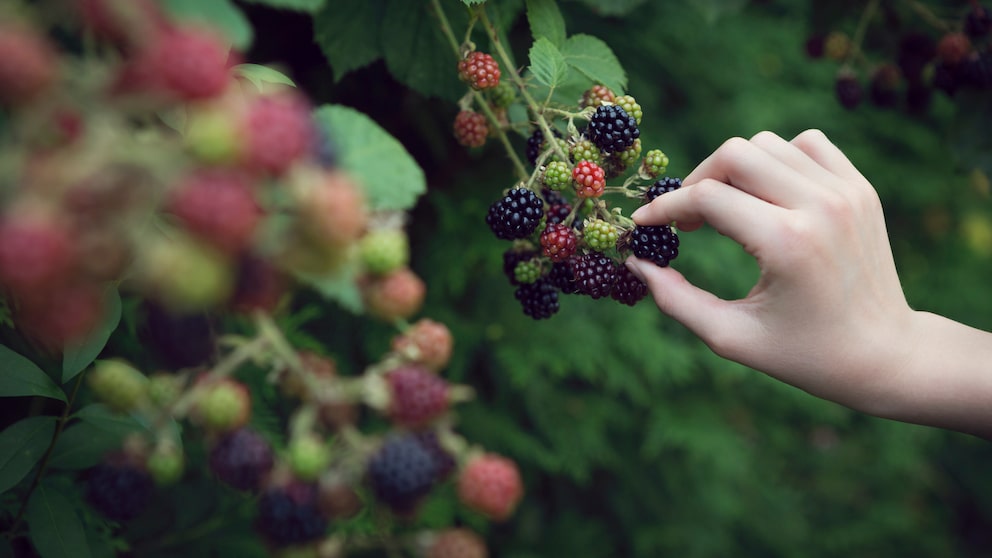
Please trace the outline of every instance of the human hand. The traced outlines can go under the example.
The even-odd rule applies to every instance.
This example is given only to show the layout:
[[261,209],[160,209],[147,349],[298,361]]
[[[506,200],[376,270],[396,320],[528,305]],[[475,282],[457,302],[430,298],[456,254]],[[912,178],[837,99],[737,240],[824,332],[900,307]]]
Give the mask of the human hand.
[[659,308],[695,332],[716,354],[762,371],[813,394],[873,414],[888,416],[900,414],[889,407],[910,351],[902,350],[915,339],[910,327],[914,314],[903,294],[888,241],[881,204],[873,187],[836,146],[819,130],[807,130],[789,141],[767,131],[748,139],[729,139],[685,178],[681,189],[662,195],[633,214],[638,225],[658,225],[676,222],[680,231],[692,231],[707,223],[739,244],[756,259],[761,271],[760,278],[744,299],[725,301],[691,284],[678,271],[631,257],[627,267],[646,282]]

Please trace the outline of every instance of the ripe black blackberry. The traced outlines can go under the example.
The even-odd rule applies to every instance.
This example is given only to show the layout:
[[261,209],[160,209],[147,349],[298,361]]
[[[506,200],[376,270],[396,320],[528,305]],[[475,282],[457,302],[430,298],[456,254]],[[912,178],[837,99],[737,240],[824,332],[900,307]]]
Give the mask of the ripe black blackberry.
[[630,235],[629,244],[634,256],[651,261],[660,267],[665,267],[678,256],[679,237],[667,224],[658,226],[636,226]]
[[563,294],[573,294],[579,292],[572,267],[573,257],[566,261],[553,263],[548,275],[548,281]]
[[86,499],[93,509],[108,519],[122,522],[132,519],[142,512],[147,506],[154,487],[154,481],[146,469],[127,456],[122,454],[108,457],[104,462],[89,470],[86,476]]
[[976,3],[966,14],[963,23],[963,28],[966,34],[973,39],[979,39],[984,37],[992,31],[992,12],[986,7]]
[[899,87],[901,79],[898,67],[893,64],[883,64],[874,71],[870,80],[869,97],[873,105],[880,108],[890,108],[895,107],[898,103],[900,95]]
[[962,84],[963,76],[964,63],[952,65],[942,62],[938,62],[934,67],[932,82],[934,88],[943,92],[949,96],[953,96]]
[[608,296],[616,280],[616,267],[613,260],[601,252],[591,252],[573,260],[572,266],[578,292],[596,299]]
[[556,204],[549,207],[547,213],[547,224],[558,224],[563,222],[571,212],[572,206],[566,203],[562,204]]
[[546,188],[542,188],[541,195],[547,206],[566,204],[569,203],[564,196],[559,192]]
[[548,279],[540,279],[533,283],[520,285],[515,292],[515,297],[521,304],[524,314],[536,320],[549,318],[559,310],[558,290],[551,283]]
[[[546,149],[546,145],[544,135],[541,129],[535,129],[534,131],[527,141],[525,154],[528,161],[532,166],[535,166],[538,158],[543,150]],[[561,134],[556,130],[552,130],[555,136],[556,137],[560,138]]]
[[248,428],[242,428],[226,434],[220,438],[210,450],[209,467],[219,480],[239,490],[248,491],[257,490],[265,476],[273,469],[274,455],[270,443],[258,433]]
[[175,370],[202,365],[213,359],[216,352],[216,339],[213,319],[205,313],[176,313],[153,301],[145,301],[141,308],[139,320],[139,336],[145,346],[147,346],[165,368]]
[[254,526],[264,538],[276,547],[282,547],[314,541],[322,537],[327,529],[328,521],[321,512],[319,505],[318,489],[316,484],[293,480],[286,484],[269,488],[262,493],[257,503],[258,515]]
[[438,463],[431,454],[413,434],[400,434],[389,437],[369,462],[367,472],[376,499],[400,514],[414,511],[420,500],[430,492],[437,477]]
[[602,105],[596,109],[584,133],[603,153],[610,154],[623,151],[632,146],[634,142],[639,136],[639,130],[634,117],[629,115],[622,107],[615,105]]
[[965,61],[963,69],[964,79],[965,83],[969,86],[978,89],[984,89],[992,87],[992,53],[985,51],[972,53]]
[[415,433],[416,438],[422,445],[433,457],[437,465],[436,476],[435,481],[439,482],[445,480],[455,471],[457,464],[455,457],[442,447],[436,430],[425,430]]
[[486,222],[497,237],[501,239],[510,240],[524,238],[530,235],[536,230],[544,215],[544,202],[530,189],[520,187],[512,189],[502,198],[491,205],[486,216]]
[[863,101],[863,89],[861,84],[855,75],[849,74],[842,74],[837,77],[835,84],[835,94],[838,101],[843,107],[850,110],[856,108]]
[[629,306],[633,306],[647,295],[648,290],[647,286],[624,265],[617,263],[617,279],[610,293],[611,298]]
[[520,285],[519,281],[516,280],[515,271],[518,264],[531,259],[537,256],[539,252],[535,250],[521,250],[512,248],[503,253],[503,272],[509,280],[512,285]]
[[681,178],[671,177],[663,177],[655,182],[655,183],[646,190],[643,199],[645,203],[649,203],[662,194],[671,192],[680,188],[682,184]]

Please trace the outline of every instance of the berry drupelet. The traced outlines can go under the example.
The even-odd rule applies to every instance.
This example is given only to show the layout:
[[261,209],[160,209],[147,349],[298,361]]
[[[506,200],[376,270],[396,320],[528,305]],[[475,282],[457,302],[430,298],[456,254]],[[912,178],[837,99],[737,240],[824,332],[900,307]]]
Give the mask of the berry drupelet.
[[543,210],[544,202],[532,191],[526,188],[513,188],[505,196],[491,205],[486,218],[486,222],[497,237],[501,239],[509,240],[525,238],[530,235],[536,230],[544,215]]

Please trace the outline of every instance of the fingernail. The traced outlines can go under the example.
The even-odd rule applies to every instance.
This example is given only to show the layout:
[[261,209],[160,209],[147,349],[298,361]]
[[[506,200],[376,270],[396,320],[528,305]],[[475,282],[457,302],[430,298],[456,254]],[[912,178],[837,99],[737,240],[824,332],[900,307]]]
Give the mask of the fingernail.
[[643,274],[640,269],[640,263],[638,259],[633,256],[629,256],[625,261],[625,264],[629,271],[638,278],[641,282],[646,282]]
[[642,206],[637,209],[631,214],[631,219],[632,219],[636,221],[637,220],[639,215],[643,217],[644,215],[645,217],[646,211],[645,206]]

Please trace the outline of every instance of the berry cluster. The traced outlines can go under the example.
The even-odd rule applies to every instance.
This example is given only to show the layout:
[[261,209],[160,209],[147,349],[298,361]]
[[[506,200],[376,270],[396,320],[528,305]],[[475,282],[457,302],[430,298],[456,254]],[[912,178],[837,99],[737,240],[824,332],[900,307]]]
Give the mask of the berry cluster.
[[[560,123],[542,118],[526,141],[525,157],[534,166],[530,177],[514,186],[491,204],[484,220],[497,238],[514,242],[503,254],[503,269],[526,316],[546,320],[560,310],[560,295],[578,293],[595,299],[608,297],[631,307],[646,296],[647,288],[622,262],[630,254],[666,267],[678,254],[679,238],[669,226],[639,227],[607,204],[607,194],[616,194],[645,203],[682,185],[679,178],[663,176],[670,161],[661,150],[653,149],[643,154],[638,125],[644,112],[632,95],[618,95],[600,83],[587,90],[579,102],[579,112],[561,111],[564,133],[556,125]],[[589,122],[581,133],[574,125],[575,119]],[[610,186],[609,181],[625,175],[621,183]]]
[[[942,6],[929,7],[923,3],[915,3],[902,12],[895,6],[886,6],[882,13],[868,13],[866,32],[854,39],[838,27],[812,35],[806,42],[806,53],[813,59],[825,58],[840,63],[834,86],[835,99],[845,108],[854,109],[867,101],[877,108],[901,108],[914,113],[924,112],[929,106],[934,92],[940,92],[952,98],[960,91],[989,91],[992,87],[992,9],[978,2],[971,2],[967,7],[950,9]],[[869,33],[872,37],[871,42],[864,39]]]

